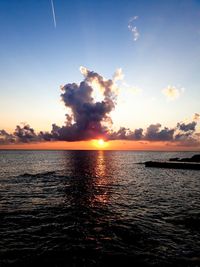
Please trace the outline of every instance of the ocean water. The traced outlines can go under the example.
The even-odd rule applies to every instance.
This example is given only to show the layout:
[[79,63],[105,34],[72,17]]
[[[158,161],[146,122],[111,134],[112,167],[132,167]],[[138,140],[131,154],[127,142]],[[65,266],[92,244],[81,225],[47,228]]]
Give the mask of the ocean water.
[[171,157],[189,157],[195,153],[189,152],[146,152],[124,151],[0,151],[0,266],[57,266],[200,266],[200,171],[190,170],[161,169],[147,168],[139,162],[150,160],[167,159]]

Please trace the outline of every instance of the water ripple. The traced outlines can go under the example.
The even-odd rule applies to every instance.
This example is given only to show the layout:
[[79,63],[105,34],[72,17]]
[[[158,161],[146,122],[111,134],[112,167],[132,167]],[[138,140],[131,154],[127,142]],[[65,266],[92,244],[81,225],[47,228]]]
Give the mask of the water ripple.
[[199,173],[192,171],[147,169],[142,165],[132,163],[164,157],[184,157],[186,154],[169,153],[93,151],[70,151],[38,152],[34,151],[16,152],[0,152],[0,167],[2,171],[0,177],[0,266],[35,266],[39,264],[51,266],[151,266],[200,266],[200,259],[199,255],[200,247],[200,181]]

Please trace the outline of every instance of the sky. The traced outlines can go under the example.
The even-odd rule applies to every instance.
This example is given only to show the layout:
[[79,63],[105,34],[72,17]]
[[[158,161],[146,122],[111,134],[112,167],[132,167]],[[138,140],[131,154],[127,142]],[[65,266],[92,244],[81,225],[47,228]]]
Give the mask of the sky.
[[[75,0],[71,1],[63,0],[0,0],[0,33],[1,37],[0,48],[0,129],[13,136],[8,138],[1,131],[0,138],[0,148],[27,147],[34,148],[95,148],[88,140],[98,138],[103,138],[109,140],[111,149],[200,149],[199,138],[200,126],[199,119],[200,107],[199,103],[200,95],[199,85],[200,81],[200,0],[194,0],[134,0],[103,0],[99,1],[91,0]],[[72,131],[71,126],[66,126],[66,114],[72,106],[67,92],[72,88],[68,85],[74,83],[78,84],[82,81],[92,86],[91,73],[97,74],[95,79],[112,80],[115,96],[115,100],[110,96],[114,104],[102,114],[102,118],[98,120],[98,128],[95,133],[88,135],[88,131],[81,130],[81,137]],[[31,138],[21,138],[19,133],[15,131],[17,125],[21,125],[20,129],[27,125],[36,133],[43,132],[43,136]],[[102,127],[106,117],[112,120],[111,131],[104,137],[105,131]],[[52,132],[52,123],[62,128],[53,132],[50,139],[44,138],[44,132]],[[165,133],[159,131],[166,128],[173,130],[172,137],[162,137]],[[105,93],[110,89],[105,86],[101,100],[96,99],[94,103],[106,101]],[[143,129],[143,134],[139,137],[133,137],[134,129]],[[119,134],[120,127],[129,128],[132,134],[126,130],[125,134]],[[79,126],[82,118],[76,116],[76,120],[72,122]],[[87,70],[87,75],[80,71],[81,65]],[[69,137],[64,131],[70,131],[73,138]],[[73,104],[73,111],[77,114],[77,107]],[[64,94],[60,89],[64,87]]]

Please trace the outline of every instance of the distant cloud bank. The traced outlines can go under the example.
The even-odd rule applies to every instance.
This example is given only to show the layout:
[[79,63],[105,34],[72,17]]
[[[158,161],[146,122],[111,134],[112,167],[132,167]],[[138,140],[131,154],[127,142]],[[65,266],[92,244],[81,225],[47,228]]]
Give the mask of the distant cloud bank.
[[[121,81],[125,78],[121,68],[116,71],[113,76],[113,79],[107,79],[95,72],[91,71],[84,67],[80,67],[80,70],[84,77],[83,81],[79,84],[75,83],[69,83],[61,87],[62,92],[61,97],[62,101],[68,110],[71,110],[66,115],[66,122],[62,127],[52,123],[52,130],[49,132],[41,131],[38,133],[28,124],[17,125],[15,130],[13,133],[9,133],[4,130],[0,130],[0,144],[10,144],[29,143],[49,141],[67,141],[71,142],[76,141],[80,141],[103,138],[106,140],[123,140],[167,142],[172,142],[178,145],[191,146],[200,146],[200,133],[197,132],[197,125],[200,119],[200,114],[196,112],[190,122],[178,122],[174,128],[163,127],[160,123],[150,124],[146,129],[140,128],[132,130],[128,128],[122,127],[115,132],[112,128],[112,119],[110,113],[114,110],[117,103],[118,90],[117,85],[117,81]],[[178,97],[180,93],[178,88],[168,86],[164,91],[164,94],[171,97]],[[93,96],[96,89],[101,97],[101,100],[95,100]]]

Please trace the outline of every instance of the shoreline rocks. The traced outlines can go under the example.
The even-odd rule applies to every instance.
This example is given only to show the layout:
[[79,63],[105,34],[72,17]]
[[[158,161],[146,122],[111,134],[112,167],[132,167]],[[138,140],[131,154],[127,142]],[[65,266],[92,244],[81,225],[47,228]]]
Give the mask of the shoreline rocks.
[[170,158],[169,161],[161,162],[163,161],[149,161],[145,162],[145,167],[163,168],[181,169],[187,169],[196,170],[200,170],[200,154],[196,154],[198,155],[195,155],[190,158],[182,158],[182,159],[175,157],[177,158]]

